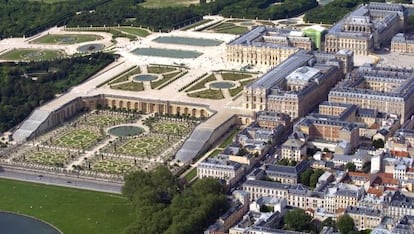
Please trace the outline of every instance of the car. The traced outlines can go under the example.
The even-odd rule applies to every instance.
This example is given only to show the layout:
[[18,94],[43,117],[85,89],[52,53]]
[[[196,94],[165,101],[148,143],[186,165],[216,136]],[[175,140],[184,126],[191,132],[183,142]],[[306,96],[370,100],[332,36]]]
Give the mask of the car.
[[71,184],[73,182],[71,181],[67,181],[68,184]]

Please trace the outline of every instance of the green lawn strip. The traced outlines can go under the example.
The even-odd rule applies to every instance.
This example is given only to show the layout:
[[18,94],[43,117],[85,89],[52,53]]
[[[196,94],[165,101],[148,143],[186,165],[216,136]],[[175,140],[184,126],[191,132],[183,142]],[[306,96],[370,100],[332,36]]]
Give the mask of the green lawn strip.
[[125,83],[117,85],[113,85],[109,86],[113,89],[116,89],[130,91],[142,91],[144,90],[144,86],[142,82],[128,82],[130,83]]
[[214,31],[218,33],[237,34],[242,34],[248,31],[248,28],[246,27],[239,26],[235,26],[230,28],[215,29]]
[[[102,39],[102,37],[97,35],[77,34],[65,34],[61,35],[55,34],[48,34],[33,41],[32,43],[49,44],[70,44],[81,43],[90,41],[94,41],[100,39]],[[68,38],[69,40],[64,41],[65,38]]]
[[178,69],[173,67],[161,66],[152,65],[147,67],[148,73],[161,74],[171,72],[176,70]]
[[[46,50],[26,49],[15,49],[13,50],[8,52],[0,56],[0,59],[9,60],[27,60],[31,61],[36,60],[52,60],[63,56],[62,52],[55,50]],[[26,55],[33,53],[38,53],[36,52],[39,52],[43,53],[39,56],[35,56],[31,57]]]
[[186,91],[193,91],[205,88],[205,84],[209,82],[217,80],[216,79],[216,78],[214,74],[210,74],[210,75],[204,78],[200,81],[195,84],[189,89]]
[[147,0],[142,3],[138,4],[141,6],[148,8],[157,8],[172,7],[183,6],[187,6],[195,2],[193,1],[195,0]]
[[183,177],[185,178],[187,182],[191,181],[193,178],[197,176],[197,168],[195,167],[192,169],[190,169],[192,170]]
[[172,79],[171,79],[168,81],[159,86],[158,89],[161,89],[167,86],[176,80],[182,77],[188,73],[188,71],[185,71],[183,72],[177,76]]
[[132,67],[134,68],[130,69],[125,73],[121,75],[116,77],[107,83],[109,84],[109,85],[126,81],[128,80],[130,76],[141,73],[140,67],[136,66],[138,67]]
[[258,23],[262,24],[263,25],[272,26],[276,25],[272,22],[270,21],[255,21]]
[[47,185],[0,179],[0,210],[13,212],[28,215],[45,221],[55,226],[65,234],[76,234],[80,233],[97,234],[107,234],[122,233],[125,228],[134,220],[135,214],[131,203],[121,196],[112,194]]
[[219,148],[223,148],[223,149],[225,148],[233,142],[233,139],[236,134],[241,130],[237,128],[236,128],[234,129],[233,129],[231,133],[219,146]]
[[221,73],[223,79],[226,80],[236,81],[244,79],[251,77],[251,74],[237,73]]
[[175,77],[179,74],[181,73],[181,71],[177,71],[177,72],[170,73],[163,75],[162,74],[163,78],[162,79],[155,81],[153,81],[149,84],[151,84],[151,88],[154,89],[167,82]]
[[197,22],[193,24],[186,26],[180,29],[185,31],[191,29],[206,23],[213,21],[213,19],[204,19],[202,20]]
[[219,154],[223,151],[220,149],[216,149],[208,155],[208,158],[213,158],[218,156],[218,154]]
[[214,30],[218,30],[234,27],[236,27],[236,25],[232,23],[229,23],[225,22],[220,24],[219,24],[212,28],[210,29]]
[[146,37],[146,36],[150,35],[150,32],[144,29],[135,27],[120,27],[115,29],[117,30],[131,34],[142,37]]
[[191,97],[200,98],[212,99],[216,100],[220,99],[224,99],[224,95],[223,95],[221,90],[218,90],[208,89],[206,90],[205,90],[193,93],[188,93],[187,95]]
[[240,82],[240,86],[237,87],[233,89],[229,89],[229,92],[232,97],[236,96],[237,95],[243,90],[244,86],[253,80],[254,79],[250,79],[248,80],[242,81]]

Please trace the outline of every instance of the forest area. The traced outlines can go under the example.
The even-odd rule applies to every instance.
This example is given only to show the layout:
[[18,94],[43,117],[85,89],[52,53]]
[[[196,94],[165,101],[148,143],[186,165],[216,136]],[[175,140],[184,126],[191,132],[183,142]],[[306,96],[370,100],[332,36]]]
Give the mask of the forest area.
[[[182,6],[159,8],[146,8],[140,5],[145,0],[80,0],[60,1],[53,3],[45,3],[41,1],[17,0],[0,0],[0,38],[22,36],[30,36],[40,32],[54,25],[82,26],[125,25],[132,25],[148,27],[155,31],[161,30],[166,31],[183,26],[208,14],[219,14],[228,17],[268,19],[279,19],[294,16],[302,13],[319,5],[316,0],[218,0],[208,3],[192,4],[187,7]],[[274,4],[281,1],[281,4]]]
[[173,234],[177,233],[186,234],[202,233],[210,225],[221,215],[225,213],[229,207],[229,203],[225,195],[223,186],[215,179],[209,178],[199,179],[190,187],[183,188],[176,177],[165,167],[159,167],[154,170],[149,172],[139,171],[134,172],[125,176],[125,184],[122,190],[123,194],[132,202],[136,212],[135,222],[126,229],[126,233],[156,233]]
[[110,54],[98,53],[92,55],[80,57],[76,57],[51,61],[20,63],[0,63],[0,132],[6,131],[22,121],[33,111],[33,109],[54,98],[56,94],[62,93],[66,91],[70,88],[84,81],[89,77],[107,65],[115,60],[115,56]]

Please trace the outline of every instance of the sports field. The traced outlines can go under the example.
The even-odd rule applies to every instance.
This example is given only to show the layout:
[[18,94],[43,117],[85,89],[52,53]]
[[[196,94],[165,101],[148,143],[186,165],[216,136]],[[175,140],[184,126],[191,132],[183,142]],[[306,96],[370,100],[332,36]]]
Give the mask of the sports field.
[[43,36],[31,42],[33,43],[46,44],[71,44],[80,43],[102,39],[103,37],[97,35],[87,34],[65,34],[61,35],[57,34],[49,34],[44,36]]
[[96,234],[108,234],[123,233],[123,231],[133,220],[135,215],[132,206],[126,199],[119,195],[61,187],[45,185],[16,181],[0,179],[0,210],[13,212],[32,216],[47,222],[53,225],[59,229],[65,234],[77,234],[81,233]]

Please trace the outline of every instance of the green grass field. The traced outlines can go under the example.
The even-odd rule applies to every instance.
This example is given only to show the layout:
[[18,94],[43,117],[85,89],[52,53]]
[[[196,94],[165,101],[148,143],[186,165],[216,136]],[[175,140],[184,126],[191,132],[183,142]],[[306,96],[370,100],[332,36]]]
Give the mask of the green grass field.
[[65,234],[77,234],[81,233],[96,234],[115,234],[122,233],[125,228],[133,221],[135,215],[133,209],[132,204],[120,195],[104,193],[61,187],[37,184],[10,180],[0,179],[0,210],[13,212],[28,215],[45,221],[53,225],[59,229]]
[[145,2],[140,4],[141,5],[148,8],[161,8],[166,7],[183,6],[187,6],[191,4],[197,4],[200,2],[197,0],[146,0]]
[[46,44],[71,44],[80,43],[102,39],[102,37],[97,35],[87,34],[68,34],[62,35],[52,34],[48,34],[33,41],[33,43]]
[[221,90],[206,89],[198,92],[190,93],[187,94],[189,97],[202,98],[218,100],[219,99],[224,99],[224,96]]
[[142,91],[144,90],[144,86],[142,82],[135,82],[131,81],[131,82],[119,84],[117,85],[111,85],[110,87],[113,89],[117,89],[129,91]]
[[184,178],[185,178],[187,182],[191,181],[193,178],[197,176],[197,169],[195,166],[189,173],[184,176]]
[[23,60],[27,61],[40,60],[52,60],[63,56],[63,54],[61,51],[53,50],[46,50],[26,49],[14,49],[0,56],[0,59],[7,60]]
[[144,29],[139,28],[135,27],[120,27],[115,29],[126,33],[128,33],[137,36],[144,37],[148,36],[150,33],[150,32]]

